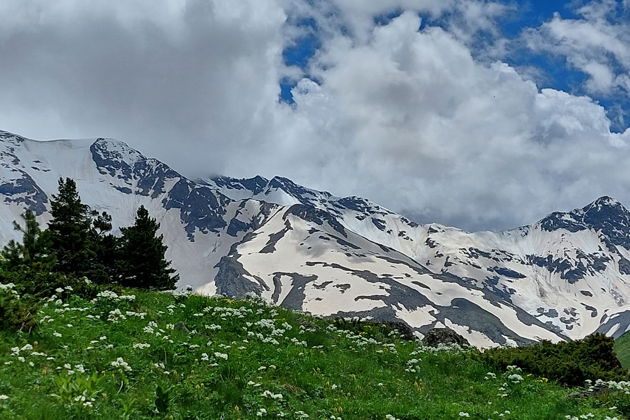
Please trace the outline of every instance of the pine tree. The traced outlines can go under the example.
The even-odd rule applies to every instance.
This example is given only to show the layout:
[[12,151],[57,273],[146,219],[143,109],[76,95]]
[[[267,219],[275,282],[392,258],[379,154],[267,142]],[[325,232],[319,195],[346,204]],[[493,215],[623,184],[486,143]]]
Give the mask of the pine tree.
[[165,259],[165,253],[168,247],[163,244],[163,235],[156,235],[160,226],[155,219],[151,218],[147,210],[142,205],[137,212],[134,225],[121,229],[122,235],[120,242],[120,263],[121,283],[126,286],[147,288],[161,290],[173,290],[180,276],[174,274],[175,270],[170,267],[171,262]]
[[81,202],[74,179],[68,178],[59,178],[59,193],[53,196],[51,203],[51,214],[52,218],[48,224],[48,229],[52,248],[57,260],[57,270],[63,273],[81,276],[90,275],[94,269],[94,264],[96,260],[96,255],[91,235],[92,222],[89,207]]
[[34,296],[38,297],[49,296],[55,293],[54,290],[67,284],[67,278],[63,275],[54,272],[56,265],[55,255],[51,247],[50,237],[47,230],[42,231],[32,211],[28,210],[21,215],[24,222],[24,226],[14,221],[14,228],[22,233],[22,242],[13,240],[1,251],[2,259],[0,266],[0,282],[14,283],[23,296]]
[[96,211],[91,211],[91,223],[90,238],[95,254],[95,260],[90,278],[97,282],[102,283],[108,281],[115,281],[118,277],[117,267],[118,245],[118,240],[115,236],[111,234],[112,226],[112,217],[106,212],[99,213]]
[[21,216],[24,222],[24,226],[20,225],[17,221],[13,222],[15,229],[22,233],[22,243],[12,240],[5,246],[1,252],[6,268],[11,269],[16,269],[21,266],[33,267],[37,265],[45,269],[50,269],[54,263],[54,257],[51,253],[49,238],[46,231],[42,231],[34,213],[30,210],[26,210]]

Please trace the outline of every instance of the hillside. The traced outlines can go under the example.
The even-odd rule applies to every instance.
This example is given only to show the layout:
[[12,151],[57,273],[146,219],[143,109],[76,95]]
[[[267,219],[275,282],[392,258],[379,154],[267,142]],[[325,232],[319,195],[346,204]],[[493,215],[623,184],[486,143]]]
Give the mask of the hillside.
[[[574,391],[517,371],[500,372],[472,359],[469,351],[424,348],[384,328],[329,321],[251,301],[128,290],[102,293],[93,300],[83,300],[64,289],[35,315],[40,325],[31,334],[0,332],[0,419],[83,419],[100,418],[247,419],[251,418],[382,419],[536,419],[585,418],[608,419],[619,415],[606,400],[566,398]],[[10,286],[4,285],[2,293],[10,293]]]
[[615,350],[618,358],[622,365],[626,369],[630,369],[630,334],[626,333],[620,337],[615,341]]
[[140,205],[159,221],[168,250],[167,255],[180,275],[180,290],[189,285],[200,294],[213,295],[217,293],[238,299],[252,293],[275,305],[329,317],[353,317],[405,322],[420,336],[435,327],[451,327],[476,346],[527,345],[544,339],[554,341],[582,338],[596,331],[617,337],[630,330],[630,213],[619,201],[603,196],[582,208],[552,214],[532,224],[504,232],[468,232],[432,223],[421,225],[362,197],[337,197],[327,192],[313,190],[281,177],[241,179],[223,177],[194,180],[115,139],[62,140],[42,142],[0,131],[0,246],[18,235],[12,224],[27,207],[34,211],[43,224],[49,219],[50,202],[60,176],[74,178],[83,201],[96,211],[106,211],[113,217],[115,233],[122,226],[128,226]]

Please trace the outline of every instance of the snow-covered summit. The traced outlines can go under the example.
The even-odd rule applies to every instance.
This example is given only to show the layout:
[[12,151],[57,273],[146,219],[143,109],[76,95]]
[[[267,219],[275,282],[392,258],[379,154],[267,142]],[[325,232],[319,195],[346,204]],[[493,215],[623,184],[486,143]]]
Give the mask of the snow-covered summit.
[[616,228],[628,230],[630,226],[630,212],[618,201],[613,198],[607,196],[603,196],[582,208],[567,212],[555,212],[545,218],[539,222],[541,226],[544,230],[551,231],[563,229],[573,232],[588,229],[602,230],[604,234],[615,234],[610,230]]

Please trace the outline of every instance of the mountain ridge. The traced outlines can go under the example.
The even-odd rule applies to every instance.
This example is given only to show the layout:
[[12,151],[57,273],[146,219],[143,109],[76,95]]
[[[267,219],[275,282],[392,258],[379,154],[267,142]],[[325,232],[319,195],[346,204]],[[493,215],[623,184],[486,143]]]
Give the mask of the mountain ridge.
[[438,224],[418,224],[362,197],[337,197],[328,192],[309,189],[283,177],[238,179],[223,176],[198,180],[190,179],[156,159],[148,158],[122,141],[111,139],[35,141],[0,130],[0,243],[16,237],[11,224],[27,206],[46,222],[50,194],[55,194],[57,178],[65,175],[75,179],[84,202],[99,211],[108,211],[116,221],[115,229],[130,223],[136,208],[143,204],[159,221],[168,247],[167,256],[181,275],[183,288],[188,282],[200,293],[240,297],[252,292],[271,303],[324,316],[358,317],[406,322],[420,335],[432,328],[445,326],[456,330],[474,344],[483,347],[505,344],[528,344],[545,338],[554,341],[577,338],[598,331],[617,336],[630,329],[630,213],[620,202],[604,195],[581,209],[554,213],[528,226],[501,232],[469,232]]

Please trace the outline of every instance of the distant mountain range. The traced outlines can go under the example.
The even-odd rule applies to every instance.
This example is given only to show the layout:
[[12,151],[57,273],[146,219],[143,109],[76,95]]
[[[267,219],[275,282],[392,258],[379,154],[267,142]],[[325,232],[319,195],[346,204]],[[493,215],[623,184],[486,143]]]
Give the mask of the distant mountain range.
[[469,232],[437,224],[420,225],[361,197],[340,197],[303,187],[283,177],[240,179],[224,177],[191,180],[156,159],[147,158],[122,142],[110,139],[34,141],[0,130],[0,244],[17,237],[11,224],[25,208],[32,208],[44,224],[47,220],[51,194],[55,194],[59,176],[75,178],[83,201],[96,210],[109,212],[118,226],[131,224],[137,207],[144,205],[159,222],[169,249],[167,254],[182,277],[181,287],[190,284],[201,293],[242,297],[251,292],[274,304],[319,315],[404,321],[421,334],[438,325],[453,328],[476,346],[523,345],[542,339],[557,340],[581,338],[597,330],[616,337],[630,329],[630,212],[614,198],[602,197],[583,208],[564,213],[558,212],[528,226],[502,232]]

